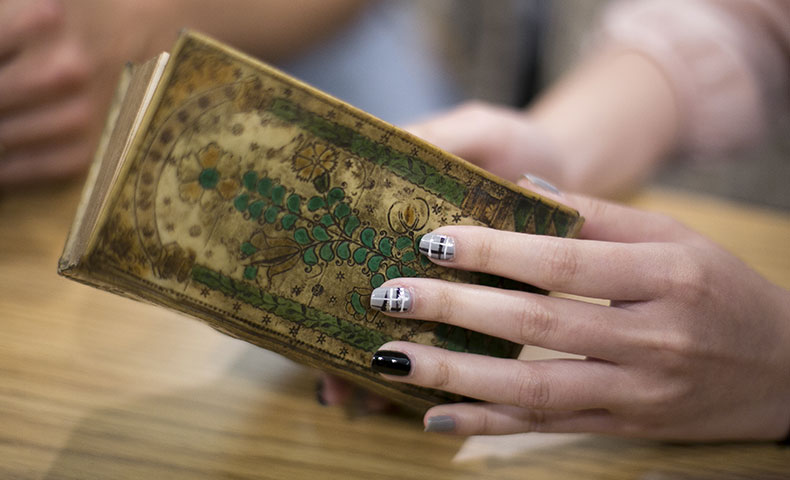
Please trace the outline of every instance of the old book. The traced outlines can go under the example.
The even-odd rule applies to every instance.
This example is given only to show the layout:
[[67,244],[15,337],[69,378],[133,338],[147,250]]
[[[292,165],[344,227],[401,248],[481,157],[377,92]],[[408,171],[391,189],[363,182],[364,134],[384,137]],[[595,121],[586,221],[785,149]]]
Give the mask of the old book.
[[501,356],[515,356],[521,346],[447,325],[388,317],[369,308],[369,293],[387,279],[403,276],[423,276],[520,288],[498,278],[437,267],[417,252],[420,236],[444,224],[488,225],[500,229],[560,236],[574,236],[584,220],[575,211],[498,178],[411,135],[200,34],[184,32],[170,55],[164,54],[135,69],[118,94],[124,98],[110,120],[84,190],[83,197],[59,265],[59,273],[80,282],[187,313],[225,333],[315,367],[345,377],[416,409],[458,399],[450,394],[383,380],[368,367],[372,352],[388,340],[403,339],[452,349]]

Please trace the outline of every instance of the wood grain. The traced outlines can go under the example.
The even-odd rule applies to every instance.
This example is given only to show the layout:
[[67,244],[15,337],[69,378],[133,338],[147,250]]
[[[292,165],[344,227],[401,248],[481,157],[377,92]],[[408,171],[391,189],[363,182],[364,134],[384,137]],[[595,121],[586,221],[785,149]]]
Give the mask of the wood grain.
[[[273,354],[229,338],[180,315],[84,287],[56,276],[55,267],[78,198],[79,182],[65,185],[4,193],[0,205],[0,478],[86,479],[165,478],[337,478],[533,479],[550,478],[787,478],[790,467],[790,451],[769,444],[683,446],[589,436],[543,437],[532,434],[508,439],[506,456],[488,452],[480,441],[423,433],[420,420],[409,416],[357,415],[352,418],[344,409],[321,407],[315,400],[316,373]],[[669,212],[723,244],[776,283],[790,288],[790,215],[677,193],[651,191],[633,200],[637,206]]]

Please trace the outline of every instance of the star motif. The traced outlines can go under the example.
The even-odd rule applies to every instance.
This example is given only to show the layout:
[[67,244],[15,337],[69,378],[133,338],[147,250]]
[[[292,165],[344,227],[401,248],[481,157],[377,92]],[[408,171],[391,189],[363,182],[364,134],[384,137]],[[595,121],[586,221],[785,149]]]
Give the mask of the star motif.
[[205,287],[201,289],[200,294],[204,298],[209,296],[210,292],[210,290],[206,287]]
[[338,280],[342,280],[346,277],[345,276],[344,272],[338,272],[336,275],[336,279]]
[[271,319],[270,315],[264,315],[261,320],[262,324],[267,326],[271,323]]
[[301,294],[302,290],[303,289],[299,286],[294,286],[291,291],[293,295],[297,296]]
[[294,337],[298,334],[300,330],[300,326],[297,325],[295,326],[290,327],[289,332],[290,335]]
[[259,149],[260,147],[260,145],[256,142],[251,142],[249,146],[250,151],[255,151]]
[[369,214],[373,214],[375,211],[375,207],[371,205],[366,205],[365,209]]
[[348,349],[345,347],[344,347],[340,350],[339,354],[341,357],[345,357],[348,353]]
[[357,129],[361,129],[364,125],[364,123],[360,120],[355,123],[355,128]]
[[324,333],[320,333],[316,339],[316,343],[320,345],[322,345],[325,343],[326,339],[326,335]]
[[387,188],[391,188],[392,186],[392,182],[387,177],[384,182],[384,186]]
[[381,319],[376,322],[376,328],[379,329],[383,329],[385,325],[385,323]]
[[329,301],[330,304],[332,304],[336,303],[337,298],[335,296],[331,296],[328,301]]
[[440,214],[442,210],[442,206],[438,204],[436,204],[432,206],[432,210],[434,214]]
[[461,214],[457,213],[455,214],[453,214],[452,217],[454,223],[458,223],[460,222],[462,217]]
[[417,148],[416,147],[412,147],[411,151],[410,149],[410,154],[413,156],[417,156],[418,154],[419,153]]
[[350,169],[353,165],[353,163],[351,159],[346,159],[344,163],[344,164],[347,169]]
[[238,313],[241,307],[241,305],[239,302],[235,302],[232,307],[234,311],[234,312]]

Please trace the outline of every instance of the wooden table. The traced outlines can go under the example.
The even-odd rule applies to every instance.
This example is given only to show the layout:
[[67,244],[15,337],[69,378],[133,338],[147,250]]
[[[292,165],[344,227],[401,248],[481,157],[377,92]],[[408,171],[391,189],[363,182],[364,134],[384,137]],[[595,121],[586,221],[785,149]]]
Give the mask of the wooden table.
[[[263,350],[223,336],[200,323],[177,314],[117,297],[59,278],[54,271],[75,208],[80,186],[76,183],[4,193],[0,199],[0,478],[186,478],[468,479],[613,478],[790,478],[790,451],[770,444],[680,446],[593,436],[561,436],[529,434],[508,438],[461,438],[423,433],[420,420],[406,416],[350,415],[345,409],[321,407],[315,400],[316,373]],[[641,207],[669,212],[719,241],[777,284],[790,288],[790,214],[766,211],[678,193],[651,191],[633,200]]]

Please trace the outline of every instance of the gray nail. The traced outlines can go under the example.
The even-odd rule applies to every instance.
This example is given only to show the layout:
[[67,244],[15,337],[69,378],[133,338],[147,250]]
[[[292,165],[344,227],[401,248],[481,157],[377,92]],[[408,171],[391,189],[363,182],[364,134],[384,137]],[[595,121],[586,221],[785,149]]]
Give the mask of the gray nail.
[[534,185],[545,190],[555,194],[561,195],[559,189],[549,182],[537,176],[528,173],[523,175],[524,178]]
[[393,312],[400,313],[409,311],[412,306],[412,296],[408,289],[397,287],[380,287],[373,290],[370,299],[370,304],[372,308],[385,312]]
[[444,235],[430,233],[423,236],[420,241],[419,248],[420,253],[432,259],[441,260],[451,260],[454,258],[455,248],[455,243],[452,237]]
[[454,430],[456,426],[454,418],[450,416],[442,415],[430,417],[427,420],[424,432],[450,432]]

